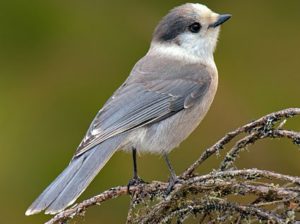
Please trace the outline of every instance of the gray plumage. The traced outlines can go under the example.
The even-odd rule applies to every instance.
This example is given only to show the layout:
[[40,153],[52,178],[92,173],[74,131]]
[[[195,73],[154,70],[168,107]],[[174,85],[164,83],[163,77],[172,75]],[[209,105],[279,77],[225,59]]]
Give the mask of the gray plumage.
[[[93,120],[84,138],[75,153],[69,165],[37,199],[29,208],[25,214],[30,215],[45,210],[46,213],[55,214],[73,203],[86,188],[114,153],[120,149],[129,150],[133,147],[141,152],[166,153],[176,147],[196,128],[207,112],[212,102],[217,89],[218,77],[212,54],[216,44],[219,28],[215,27],[209,31],[209,26],[218,19],[218,14],[214,13],[204,6],[199,4],[186,4],[173,10],[159,23],[155,31],[149,52],[135,65],[128,78],[106,103]],[[186,28],[197,20],[207,30],[202,30],[197,33],[190,33]]]
[[86,137],[76,151],[75,156],[80,155],[91,147],[98,144],[115,135],[137,129],[141,127],[147,126],[167,118],[184,109],[192,106],[198,100],[205,95],[210,85],[211,77],[208,73],[206,66],[199,64],[184,64],[179,60],[170,59],[166,58],[162,63],[160,58],[155,56],[147,55],[136,64],[128,79],[107,102],[99,112],[87,132]]

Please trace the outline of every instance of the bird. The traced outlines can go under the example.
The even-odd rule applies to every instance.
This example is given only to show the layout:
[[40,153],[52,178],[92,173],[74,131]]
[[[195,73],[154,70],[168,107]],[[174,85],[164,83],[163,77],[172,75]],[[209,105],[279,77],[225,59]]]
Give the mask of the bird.
[[112,156],[115,152],[123,150],[132,153],[133,161],[133,177],[128,186],[142,181],[137,174],[137,167],[136,154],[145,152],[162,155],[165,159],[171,174],[170,178],[169,191],[175,185],[177,177],[167,156],[170,151],[175,148],[193,132],[207,113],[212,103],[217,90],[218,82],[218,73],[214,58],[214,53],[217,43],[221,25],[226,21],[231,18],[231,14],[219,14],[214,12],[205,5],[198,3],[186,3],[170,10],[159,22],[154,31],[148,52],[134,65],[128,77],[106,102],[97,114],[91,124],[68,165],[63,171],[39,196],[26,211],[25,215],[32,215],[44,211],[45,214],[57,214],[74,203]]

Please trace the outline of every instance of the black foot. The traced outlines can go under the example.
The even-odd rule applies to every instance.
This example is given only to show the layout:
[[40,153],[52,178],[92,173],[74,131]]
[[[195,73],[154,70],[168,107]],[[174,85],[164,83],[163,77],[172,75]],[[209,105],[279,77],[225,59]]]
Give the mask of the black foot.
[[131,194],[130,189],[131,186],[136,186],[138,185],[148,183],[146,182],[139,177],[137,177],[132,179],[128,182],[127,186],[127,190],[128,194]]
[[174,188],[174,187],[176,184],[181,182],[180,179],[175,176],[172,176],[169,181],[169,183],[166,191],[165,193],[167,197],[170,193],[171,193]]

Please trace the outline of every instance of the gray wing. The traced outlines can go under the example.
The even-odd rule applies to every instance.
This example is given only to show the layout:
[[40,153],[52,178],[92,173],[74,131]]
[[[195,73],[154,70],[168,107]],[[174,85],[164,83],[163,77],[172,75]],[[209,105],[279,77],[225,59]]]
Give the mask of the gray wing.
[[134,68],[126,82],[119,88],[98,113],[90,126],[85,137],[76,151],[75,157],[79,155],[107,139],[124,132],[140,127],[151,124],[171,116],[180,111],[191,107],[205,95],[211,83],[211,77],[206,67],[198,64],[184,65],[180,65],[180,62],[166,62],[161,66],[157,66],[154,59],[150,59],[151,63],[142,59]]

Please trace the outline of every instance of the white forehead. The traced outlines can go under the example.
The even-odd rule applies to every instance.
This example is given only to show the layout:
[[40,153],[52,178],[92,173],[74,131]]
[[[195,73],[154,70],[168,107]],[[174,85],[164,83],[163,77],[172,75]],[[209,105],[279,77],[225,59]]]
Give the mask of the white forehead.
[[215,13],[206,6],[202,4],[196,3],[192,3],[191,5],[194,9],[196,11],[202,16],[200,17],[208,17]]

